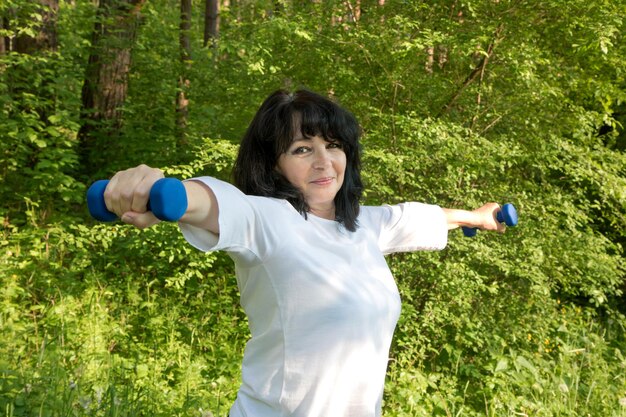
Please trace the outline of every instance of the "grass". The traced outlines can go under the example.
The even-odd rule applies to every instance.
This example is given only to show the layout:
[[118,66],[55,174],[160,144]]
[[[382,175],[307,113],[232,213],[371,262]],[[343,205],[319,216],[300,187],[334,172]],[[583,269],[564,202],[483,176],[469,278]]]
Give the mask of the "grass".
[[[240,307],[232,265],[226,256],[207,256],[176,244],[179,237],[174,227],[142,232],[109,226],[97,228],[56,229],[43,234],[35,229],[13,234],[13,240],[5,245],[1,260],[4,274],[0,290],[0,416],[176,416],[205,417],[226,415],[238,389],[241,357],[249,330]],[[507,282],[441,281],[439,289],[423,281],[399,280],[404,302],[402,316],[395,335],[384,399],[385,417],[442,416],[574,416],[626,417],[626,374],[625,317],[618,312],[554,300],[551,295],[535,299],[532,292],[520,292],[520,299],[503,297]],[[413,270],[411,257],[398,257],[391,262],[399,276],[403,270]],[[462,267],[462,263],[437,265],[438,271]],[[462,276],[466,270],[453,270],[449,277]],[[416,292],[414,288],[430,288],[429,292]],[[421,263],[434,258],[419,257]],[[180,249],[160,250],[166,246]]]

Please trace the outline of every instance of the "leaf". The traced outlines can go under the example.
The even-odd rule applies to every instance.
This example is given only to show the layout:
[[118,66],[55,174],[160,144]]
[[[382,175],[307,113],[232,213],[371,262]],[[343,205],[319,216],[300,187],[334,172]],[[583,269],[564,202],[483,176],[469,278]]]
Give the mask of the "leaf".
[[50,136],[55,138],[61,136],[61,134],[57,128],[53,126],[47,126],[45,130]]
[[297,28],[294,32],[297,36],[308,41],[312,41],[313,39],[311,35],[306,31],[300,28]]
[[537,370],[525,357],[520,355],[515,360],[516,365],[520,365],[519,366],[528,370],[535,375],[537,374]]
[[508,369],[508,363],[509,363],[508,359],[504,358],[499,360],[494,371],[495,373],[504,371]]

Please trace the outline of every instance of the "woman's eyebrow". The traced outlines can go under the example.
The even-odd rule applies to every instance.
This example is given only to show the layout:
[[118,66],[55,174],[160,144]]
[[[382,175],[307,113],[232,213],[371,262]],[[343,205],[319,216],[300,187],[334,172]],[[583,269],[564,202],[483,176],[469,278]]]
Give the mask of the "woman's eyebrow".
[[292,142],[307,141],[312,141],[312,138],[308,136],[304,136],[300,135],[300,136],[295,137]]

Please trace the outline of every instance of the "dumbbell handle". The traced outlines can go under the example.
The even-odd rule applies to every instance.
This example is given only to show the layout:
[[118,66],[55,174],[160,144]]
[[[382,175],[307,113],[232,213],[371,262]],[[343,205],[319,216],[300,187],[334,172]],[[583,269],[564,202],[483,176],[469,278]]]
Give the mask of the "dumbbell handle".
[[[148,210],[152,212],[158,219],[165,221],[177,221],[184,215],[187,209],[187,198],[186,191],[183,184],[180,180],[173,178],[162,178],[155,182],[150,191],[148,205]],[[116,219],[117,215],[107,209],[104,199],[104,192],[110,180],[100,180],[93,183],[89,188],[87,192],[87,203],[89,211],[92,217],[99,221],[110,222]]]
[[[503,205],[496,215],[496,220],[501,223],[504,223],[508,226],[516,226],[518,222],[518,217],[516,209],[511,202]],[[464,235],[467,237],[472,237],[476,235],[478,229],[469,227],[462,227]]]

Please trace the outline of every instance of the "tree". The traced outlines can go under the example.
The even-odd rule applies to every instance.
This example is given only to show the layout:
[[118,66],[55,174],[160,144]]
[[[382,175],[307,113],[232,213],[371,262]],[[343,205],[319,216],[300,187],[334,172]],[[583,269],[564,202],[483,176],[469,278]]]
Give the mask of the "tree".
[[[2,26],[11,35],[3,37],[1,53],[12,52],[26,56],[30,56],[36,59],[49,56],[57,50],[57,39],[56,24],[59,5],[57,0],[39,0],[25,5],[12,7],[1,10],[0,19]],[[13,80],[10,84],[15,95],[25,91],[34,92],[31,85],[23,81],[28,77],[27,70],[18,65],[13,65],[9,75]],[[39,105],[37,110],[44,111],[40,115],[41,119],[45,120],[46,112]],[[52,102],[55,98],[48,94],[47,99]],[[42,89],[50,94],[50,89]]]
[[189,143],[187,138],[188,110],[189,101],[187,97],[187,93],[190,88],[189,71],[191,60],[191,42],[190,38],[191,24],[191,16],[192,4],[191,0],[180,0],[180,30],[179,37],[180,59],[180,73],[178,81],[178,88],[176,94],[176,119],[177,139],[176,144],[177,154],[181,157]]
[[48,207],[56,200],[63,201],[68,199],[68,190],[76,186],[66,175],[75,162],[75,155],[71,149],[71,139],[67,129],[72,121],[58,114],[63,105],[61,97],[66,96],[58,82],[64,63],[59,59],[58,48],[57,23],[59,5],[57,0],[40,0],[42,1],[6,3],[0,6],[0,19],[2,23],[0,65],[0,135],[3,139],[0,144],[0,175],[5,186],[0,192],[0,197],[6,207],[23,207],[24,201],[37,201]]
[[82,93],[81,127],[78,136],[81,171],[84,175],[91,176],[101,173],[116,155],[119,155],[121,147],[119,133],[123,120],[122,107],[127,96],[128,80],[131,62],[131,51],[136,37],[140,11],[146,0],[101,0],[98,10],[92,36],[92,46],[86,70]]
[[220,17],[220,7],[219,0],[205,0],[205,10],[204,33],[204,46],[206,47],[210,43],[214,44],[219,35]]
[[[20,53],[26,53],[31,54],[40,51],[55,51],[57,47],[56,20],[59,6],[57,0],[38,0],[23,7],[16,8],[12,10],[15,18],[15,23],[19,28],[30,27],[30,30],[21,30],[16,33],[10,44],[10,50]],[[9,20],[4,15],[4,21]],[[30,20],[35,16],[35,20]]]

